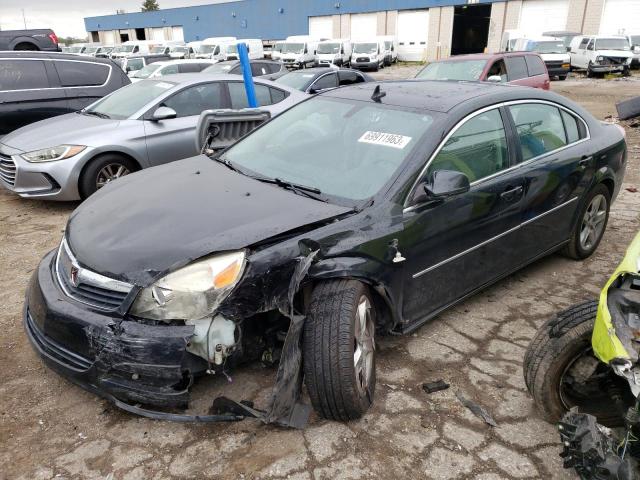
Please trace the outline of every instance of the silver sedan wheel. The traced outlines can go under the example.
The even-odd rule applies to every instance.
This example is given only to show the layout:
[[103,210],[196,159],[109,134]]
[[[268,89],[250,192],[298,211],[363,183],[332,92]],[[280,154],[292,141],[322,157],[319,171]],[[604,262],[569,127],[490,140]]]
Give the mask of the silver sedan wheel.
[[581,226],[579,239],[581,248],[586,251],[591,250],[598,242],[603,232],[607,213],[607,200],[604,195],[598,193],[592,200],[584,214]]
[[112,181],[122,177],[130,173],[129,169],[123,165],[119,164],[107,164],[99,171],[96,180],[96,188],[99,189],[108,183]]
[[364,394],[369,396],[371,382],[374,372],[374,361],[375,343],[374,339],[375,329],[371,313],[371,305],[368,298],[364,295],[359,298],[355,319],[354,350],[354,365],[357,384],[359,390]]

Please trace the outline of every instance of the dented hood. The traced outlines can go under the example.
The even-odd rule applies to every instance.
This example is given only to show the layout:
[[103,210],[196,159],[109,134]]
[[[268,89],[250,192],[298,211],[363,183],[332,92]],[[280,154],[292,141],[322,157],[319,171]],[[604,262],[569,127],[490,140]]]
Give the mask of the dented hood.
[[350,208],[325,203],[301,196],[279,187],[258,181],[235,172],[203,155],[145,170],[123,178],[98,191],[75,210],[69,221],[66,234],[71,250],[82,265],[103,275],[143,286],[148,285],[167,272],[187,264],[193,260],[212,253],[245,248],[276,235],[349,212]]

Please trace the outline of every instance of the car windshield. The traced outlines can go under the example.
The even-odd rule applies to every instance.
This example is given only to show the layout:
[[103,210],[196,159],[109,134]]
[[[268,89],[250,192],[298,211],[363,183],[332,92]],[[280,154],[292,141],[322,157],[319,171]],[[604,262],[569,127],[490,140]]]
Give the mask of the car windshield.
[[273,50],[273,51],[280,52],[281,52],[283,47],[283,43],[278,43],[274,45]]
[[281,52],[284,53],[303,53],[304,48],[305,44],[303,43],[286,43],[282,45],[282,49]]
[[368,102],[317,97],[300,104],[275,118],[226,151],[222,159],[248,175],[280,180],[317,189],[336,203],[354,205],[373,196],[391,179],[433,124],[435,114],[421,112]]
[[238,53],[237,44],[232,44],[227,46],[227,53]]
[[486,60],[461,60],[459,61],[453,61],[433,62],[426,66],[415,78],[429,80],[460,80],[475,81],[479,80],[487,62]]
[[139,70],[135,72],[132,76],[133,78],[137,78],[144,79],[148,78],[155,72],[159,69],[160,69],[162,65],[158,64],[150,64]]
[[228,73],[235,64],[225,63],[218,63],[210,66],[201,71],[204,73],[215,74],[221,74]]
[[175,52],[184,53],[188,51],[187,47],[171,47],[170,51],[173,52]]
[[340,53],[340,43],[321,43],[318,45],[317,52],[319,54],[335,54]]
[[290,72],[278,78],[274,81],[293,88],[304,91],[309,84],[317,75],[312,73],[298,72]]
[[144,67],[144,63],[142,59],[143,58],[129,58],[127,62],[127,71],[134,71],[142,69]]
[[74,47],[69,47],[68,53],[79,53],[83,52],[84,47],[80,46],[76,46]]
[[537,42],[533,45],[532,51],[544,54],[566,53],[566,47],[562,41],[543,41]]
[[213,52],[216,46],[217,45],[201,45],[198,50],[198,53],[206,54],[211,53]]
[[166,47],[162,46],[156,46],[151,48],[150,53],[155,54],[161,54],[165,52]]
[[134,47],[134,45],[122,45],[115,47],[113,51],[117,53],[130,53],[133,51]]
[[631,39],[631,41],[634,46],[640,46],[640,35],[635,35],[630,37]]
[[377,53],[378,48],[378,44],[374,43],[357,43],[353,45],[353,53],[373,54]]
[[145,81],[134,83],[121,88],[86,108],[84,112],[92,113],[114,119],[126,119],[130,117],[139,110],[176,85],[175,83],[166,81],[146,80]]
[[629,42],[624,38],[600,38],[596,39],[595,50],[618,50],[629,51],[630,47]]

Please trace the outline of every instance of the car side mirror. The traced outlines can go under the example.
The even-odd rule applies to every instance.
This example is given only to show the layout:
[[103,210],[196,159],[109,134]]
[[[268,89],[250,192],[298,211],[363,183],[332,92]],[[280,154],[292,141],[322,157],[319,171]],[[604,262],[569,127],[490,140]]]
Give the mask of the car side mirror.
[[490,75],[487,80],[488,82],[497,83],[501,83],[502,81],[502,77],[499,75]]
[[169,107],[164,106],[160,106],[160,107],[156,109],[151,118],[152,121],[157,122],[164,120],[176,118],[178,113],[173,109]]
[[429,179],[424,185],[424,190],[430,199],[438,200],[468,192],[470,188],[469,178],[461,172],[449,170],[439,170],[434,172]]

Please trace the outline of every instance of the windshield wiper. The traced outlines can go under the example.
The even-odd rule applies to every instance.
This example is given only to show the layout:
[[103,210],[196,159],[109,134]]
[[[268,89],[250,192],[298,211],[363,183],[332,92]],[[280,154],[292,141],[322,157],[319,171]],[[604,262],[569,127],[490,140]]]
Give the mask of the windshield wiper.
[[214,155],[209,158],[211,158],[216,161],[224,165],[231,170],[239,173],[243,173],[237,168],[232,164],[233,163],[221,154],[217,154],[219,155]]
[[260,176],[250,176],[259,181],[276,185],[291,191],[299,195],[305,196],[312,199],[328,203],[328,199],[317,196],[322,194],[321,190],[317,188],[283,180],[279,178],[272,178]]
[[81,110],[80,113],[87,115],[95,116],[100,118],[107,119],[111,119],[111,117],[107,114],[101,112],[85,110]]

